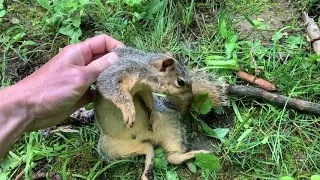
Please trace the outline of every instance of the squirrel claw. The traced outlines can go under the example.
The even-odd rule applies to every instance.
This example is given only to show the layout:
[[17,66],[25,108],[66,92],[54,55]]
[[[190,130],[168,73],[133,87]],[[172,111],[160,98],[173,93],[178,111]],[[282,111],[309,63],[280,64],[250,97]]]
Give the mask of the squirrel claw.
[[135,112],[131,113],[125,112],[127,113],[122,113],[124,114],[123,118],[124,116],[124,121],[126,125],[127,129],[129,129],[133,127],[135,120]]

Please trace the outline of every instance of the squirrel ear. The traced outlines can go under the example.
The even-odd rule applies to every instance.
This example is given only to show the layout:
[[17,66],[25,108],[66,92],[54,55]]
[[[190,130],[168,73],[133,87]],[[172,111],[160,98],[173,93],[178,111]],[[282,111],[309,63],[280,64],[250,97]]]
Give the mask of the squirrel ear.
[[160,60],[156,60],[153,64],[153,65],[158,71],[162,72],[166,72],[168,70],[172,69],[174,67],[175,61],[173,59],[169,58],[168,59]]
[[171,58],[173,58],[173,54],[169,52],[166,52],[165,55]]

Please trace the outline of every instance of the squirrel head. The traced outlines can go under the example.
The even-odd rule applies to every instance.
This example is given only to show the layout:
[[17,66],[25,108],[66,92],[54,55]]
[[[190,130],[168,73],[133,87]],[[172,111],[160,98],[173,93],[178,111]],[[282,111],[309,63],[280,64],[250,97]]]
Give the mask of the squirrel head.
[[161,85],[164,92],[160,92],[170,96],[174,96],[180,98],[187,99],[191,98],[192,94],[192,86],[191,79],[188,74],[186,68],[182,65],[176,60],[172,57],[168,56],[164,56],[164,58],[163,59],[159,59],[152,62],[152,66],[155,68],[157,80],[157,81],[160,87]]

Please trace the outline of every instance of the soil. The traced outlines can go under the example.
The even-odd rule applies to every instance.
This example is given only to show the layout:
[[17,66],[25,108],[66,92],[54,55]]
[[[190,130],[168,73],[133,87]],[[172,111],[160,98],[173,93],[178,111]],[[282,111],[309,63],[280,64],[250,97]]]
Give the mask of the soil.
[[302,27],[303,24],[301,20],[301,14],[298,9],[294,6],[292,2],[284,0],[280,0],[275,2],[274,2],[265,8],[260,14],[253,17],[249,17],[252,21],[256,20],[262,22],[270,27],[270,30],[266,30],[261,33],[261,31],[256,31],[252,26],[247,20],[243,18],[239,22],[235,24],[235,29],[237,33],[249,40],[253,40],[260,39],[266,41],[270,41],[274,32],[279,30],[284,27],[292,25],[292,22],[296,19],[298,20],[296,25]]

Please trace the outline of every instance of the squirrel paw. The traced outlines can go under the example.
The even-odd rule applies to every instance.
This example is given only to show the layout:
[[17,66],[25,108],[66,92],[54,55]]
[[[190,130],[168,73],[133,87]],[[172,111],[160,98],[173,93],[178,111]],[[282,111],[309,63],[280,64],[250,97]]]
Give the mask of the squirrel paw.
[[194,154],[202,153],[206,154],[210,154],[211,152],[212,151],[202,150],[196,150],[191,152]]
[[123,114],[124,121],[126,125],[127,129],[129,129],[133,127],[135,120],[136,115],[135,111],[129,112],[128,109],[125,113],[124,111]]

